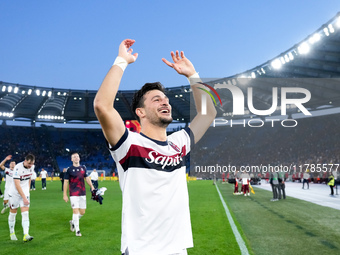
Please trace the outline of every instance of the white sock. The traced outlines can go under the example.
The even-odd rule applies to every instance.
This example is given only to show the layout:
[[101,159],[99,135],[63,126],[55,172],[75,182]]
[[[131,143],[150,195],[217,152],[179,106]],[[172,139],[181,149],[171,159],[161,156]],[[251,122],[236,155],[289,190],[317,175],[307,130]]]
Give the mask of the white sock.
[[76,233],[79,231],[79,214],[73,214],[72,219],[75,229]]
[[21,213],[22,215],[22,224],[24,235],[28,234],[29,232],[29,224],[30,226],[29,217],[29,213],[30,212],[26,211]]
[[11,234],[15,232],[15,228],[16,214],[18,213],[10,213],[12,212],[9,213],[8,222],[10,231],[10,235]]

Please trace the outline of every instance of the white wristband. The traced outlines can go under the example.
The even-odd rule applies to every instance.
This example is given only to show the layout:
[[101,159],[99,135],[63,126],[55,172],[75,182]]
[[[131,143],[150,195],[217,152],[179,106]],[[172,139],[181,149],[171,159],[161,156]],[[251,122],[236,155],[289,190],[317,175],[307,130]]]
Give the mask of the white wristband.
[[116,65],[119,66],[124,72],[126,68],[128,64],[128,63],[125,59],[119,56],[117,56],[113,64],[114,65]]
[[199,82],[201,82],[201,80],[198,73],[197,72],[195,73],[186,79],[188,79],[190,85],[197,84]]

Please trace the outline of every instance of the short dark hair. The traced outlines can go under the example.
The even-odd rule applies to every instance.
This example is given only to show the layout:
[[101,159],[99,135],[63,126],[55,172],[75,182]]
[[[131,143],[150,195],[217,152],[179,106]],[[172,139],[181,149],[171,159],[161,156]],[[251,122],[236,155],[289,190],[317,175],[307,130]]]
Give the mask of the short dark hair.
[[155,82],[153,83],[146,83],[140,90],[136,91],[133,97],[132,103],[131,106],[133,112],[138,121],[140,121],[139,117],[135,114],[136,109],[144,106],[144,102],[145,100],[144,95],[148,92],[152,90],[158,90],[164,93],[165,95],[165,89],[163,85],[159,82]]
[[26,161],[35,161],[35,156],[32,154],[28,154],[25,158]]

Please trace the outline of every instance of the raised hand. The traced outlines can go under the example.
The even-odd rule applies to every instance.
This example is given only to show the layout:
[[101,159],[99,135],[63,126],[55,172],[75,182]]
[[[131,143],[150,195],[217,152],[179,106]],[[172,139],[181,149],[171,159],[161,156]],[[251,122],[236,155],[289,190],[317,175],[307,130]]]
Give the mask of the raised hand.
[[177,49],[176,54],[172,51],[171,50],[171,55],[173,62],[173,63],[170,62],[164,58],[162,58],[162,61],[170,67],[171,67],[176,70],[179,74],[184,75],[187,77],[189,77],[194,74],[196,73],[195,69],[193,65],[190,61],[190,60],[185,57],[183,51],[180,52],[180,56],[179,53],[179,51]]
[[122,57],[123,58],[127,61],[128,64],[135,62],[138,56],[138,53],[136,53],[132,54],[133,49],[131,48],[130,48],[135,42],[135,40],[130,39],[126,39],[120,44],[119,48],[119,52],[118,56]]
[[8,155],[5,159],[6,161],[11,160],[12,156],[13,155]]

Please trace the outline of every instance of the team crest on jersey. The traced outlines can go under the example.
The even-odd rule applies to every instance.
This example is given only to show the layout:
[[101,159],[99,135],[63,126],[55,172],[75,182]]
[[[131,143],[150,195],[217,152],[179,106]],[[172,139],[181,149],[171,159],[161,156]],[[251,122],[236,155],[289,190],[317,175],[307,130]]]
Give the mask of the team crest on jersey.
[[176,145],[170,141],[168,142],[171,147],[178,152],[180,152],[180,148]]

